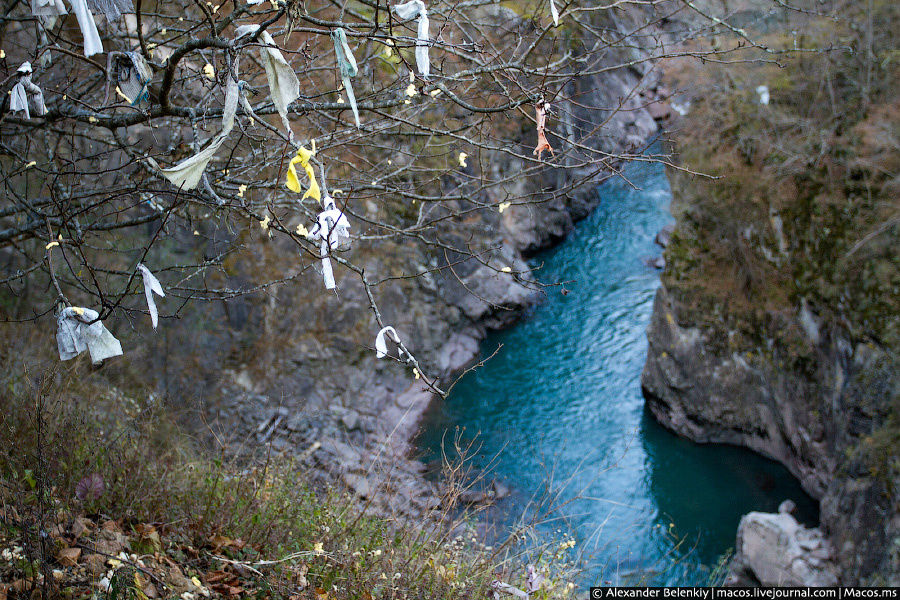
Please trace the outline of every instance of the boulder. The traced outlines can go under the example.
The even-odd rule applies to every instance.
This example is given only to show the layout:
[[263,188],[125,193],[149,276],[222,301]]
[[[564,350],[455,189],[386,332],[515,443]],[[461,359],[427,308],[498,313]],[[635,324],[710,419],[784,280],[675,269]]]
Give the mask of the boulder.
[[657,234],[655,238],[655,243],[659,245],[664,248],[667,247],[670,241],[672,233],[674,232],[674,224],[668,224],[661,229]]
[[833,561],[834,553],[830,543],[824,537],[820,529],[803,527],[789,512],[770,513],[752,512],[741,518],[737,534],[736,551],[726,581],[726,586],[760,585],[765,586],[834,586],[838,584],[837,571]]

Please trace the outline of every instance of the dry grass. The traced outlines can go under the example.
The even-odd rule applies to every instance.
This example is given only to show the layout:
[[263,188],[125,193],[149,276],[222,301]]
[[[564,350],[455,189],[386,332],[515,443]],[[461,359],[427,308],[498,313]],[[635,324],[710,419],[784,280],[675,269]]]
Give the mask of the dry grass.
[[[534,598],[568,598],[573,575],[563,553],[551,551],[556,540],[526,546],[516,537],[490,548],[478,542],[467,525],[469,513],[450,520],[448,508],[440,509],[426,527],[370,515],[342,487],[310,487],[305,471],[288,458],[239,463],[223,455],[210,457],[169,418],[166,409],[149,396],[138,398],[52,368],[38,374],[19,369],[5,379],[0,405],[0,554],[0,597],[86,598],[106,595],[195,599],[203,596],[228,597],[339,599],[396,598],[484,598],[490,594],[490,583],[498,577],[514,585],[524,586],[526,564],[535,563],[550,578]],[[93,476],[103,484],[87,485]]]

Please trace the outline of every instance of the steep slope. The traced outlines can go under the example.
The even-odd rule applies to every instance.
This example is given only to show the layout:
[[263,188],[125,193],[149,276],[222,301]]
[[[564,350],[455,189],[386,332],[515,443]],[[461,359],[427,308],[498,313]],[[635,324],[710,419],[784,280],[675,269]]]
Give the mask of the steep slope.
[[[867,10],[857,5],[829,6],[842,17],[834,20],[803,15],[798,46],[825,48],[840,41],[851,44],[853,51],[805,53],[788,60],[784,69],[762,62],[742,68],[671,71],[704,84],[675,135],[683,167],[720,177],[713,179],[672,172],[677,226],[665,254],[667,265],[648,332],[650,350],[641,382],[650,411],[662,424],[695,441],[741,444],[784,463],[821,504],[821,527],[833,545],[843,584],[897,582],[900,575],[900,444],[900,263],[895,252],[900,234],[900,156],[898,145],[897,64],[888,34],[898,21],[897,5],[881,1]],[[763,104],[757,85],[768,85],[772,102]],[[789,40],[770,38],[770,42],[788,45]]]

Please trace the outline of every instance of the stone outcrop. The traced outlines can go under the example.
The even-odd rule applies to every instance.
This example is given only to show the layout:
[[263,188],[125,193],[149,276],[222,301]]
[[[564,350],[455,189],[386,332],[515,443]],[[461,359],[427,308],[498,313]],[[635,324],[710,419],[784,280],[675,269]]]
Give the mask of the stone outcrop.
[[838,584],[831,545],[818,528],[807,528],[801,525],[787,512],[772,513],[752,512],[741,518],[738,530],[735,552],[725,584],[729,586],[834,586]]
[[[821,531],[833,546],[841,584],[897,583],[900,578],[900,514],[895,493],[899,485],[892,462],[897,456],[895,415],[900,402],[897,359],[871,343],[852,343],[838,331],[828,329],[821,323],[816,326],[818,340],[808,340],[816,348],[815,373],[787,369],[777,351],[761,347],[755,352],[722,351],[728,344],[728,331],[704,330],[679,321],[679,307],[664,287],[659,288],[648,333],[649,344],[648,357],[641,379],[647,406],[655,418],[666,427],[694,441],[740,445],[783,463],[800,481],[807,492],[821,502]],[[797,307],[796,327],[803,331],[804,307]]]

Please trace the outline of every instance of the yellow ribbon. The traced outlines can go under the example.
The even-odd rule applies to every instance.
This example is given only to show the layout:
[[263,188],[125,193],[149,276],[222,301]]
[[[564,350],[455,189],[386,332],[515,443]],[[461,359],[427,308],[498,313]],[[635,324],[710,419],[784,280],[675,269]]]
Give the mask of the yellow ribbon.
[[321,194],[319,186],[315,178],[313,167],[309,164],[309,159],[315,155],[315,151],[308,150],[304,147],[300,147],[297,152],[295,157],[289,162],[286,185],[293,192],[300,193],[302,189],[295,166],[299,164],[305,171],[310,181],[310,187],[300,200],[311,197],[321,202]]

